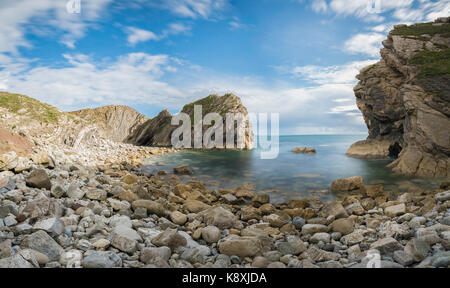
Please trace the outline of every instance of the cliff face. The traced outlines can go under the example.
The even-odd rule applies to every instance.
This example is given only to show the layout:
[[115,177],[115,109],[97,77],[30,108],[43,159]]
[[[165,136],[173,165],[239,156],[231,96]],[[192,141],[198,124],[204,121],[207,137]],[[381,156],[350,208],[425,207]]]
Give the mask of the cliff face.
[[[171,120],[172,116],[167,110],[163,110],[157,117],[149,120],[138,128],[136,130],[127,140],[127,142],[135,145],[158,146],[168,147],[172,146],[171,141],[171,133],[179,126],[171,126]],[[202,113],[203,117],[209,113],[219,113],[223,118],[223,127],[226,127],[226,113],[241,113],[246,116],[248,115],[248,111],[243,105],[240,99],[236,96],[232,94],[227,94],[222,96],[212,95],[184,106],[181,112],[188,114],[193,122],[194,116],[194,105],[202,105]],[[254,140],[251,124],[247,121],[245,124],[245,132],[244,149],[249,149],[253,148]],[[237,138],[237,129],[235,129],[234,133],[235,145]],[[207,129],[211,126],[203,126],[203,134]],[[225,147],[226,136],[226,132],[224,128],[224,145]],[[192,131],[191,138],[193,142],[194,136]]]
[[70,113],[95,124],[103,131],[105,137],[116,142],[123,142],[142,124],[148,120],[145,116],[134,109],[127,106],[107,106],[94,109],[85,109],[73,112]]
[[399,157],[388,166],[395,172],[407,175],[438,177],[450,177],[450,104],[450,18],[439,18],[433,23],[414,24],[410,26],[398,25],[389,33],[387,40],[383,41],[382,58],[378,63],[363,69],[357,77],[360,81],[354,89],[358,108],[362,111],[369,133],[367,140],[355,143],[350,148],[346,154],[352,157],[371,158]]

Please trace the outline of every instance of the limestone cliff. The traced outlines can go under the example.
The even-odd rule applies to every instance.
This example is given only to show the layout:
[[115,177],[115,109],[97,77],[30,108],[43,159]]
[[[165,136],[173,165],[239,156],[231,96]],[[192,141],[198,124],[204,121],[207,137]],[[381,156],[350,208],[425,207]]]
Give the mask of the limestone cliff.
[[384,47],[381,51],[381,60],[377,63],[363,69],[357,77],[360,81],[354,89],[358,108],[362,111],[369,133],[367,140],[355,143],[346,154],[353,157],[370,158],[399,157],[388,166],[395,172],[407,175],[438,177],[450,177],[450,104],[450,17],[439,19],[432,23],[420,23],[409,26],[403,25],[396,25],[383,43]]
[[126,139],[142,124],[148,120],[146,116],[127,106],[118,105],[118,106],[112,105],[93,109],[85,109],[73,112],[70,113],[95,124],[98,125],[103,132],[105,137],[113,141],[122,142]]
[[[167,110],[163,110],[157,117],[149,120],[138,128],[136,130],[127,140],[127,142],[135,145],[156,146],[171,147],[171,134],[178,126],[171,125],[171,120],[172,116]],[[202,113],[203,117],[209,113],[217,113],[222,116],[224,122],[223,127],[226,127],[225,117],[227,113],[241,113],[246,116],[248,112],[238,97],[232,94],[226,94],[222,96],[212,95],[184,106],[181,112],[188,114],[193,122],[194,116],[194,105],[202,105]],[[245,129],[244,149],[249,149],[253,148],[254,142],[254,138],[251,125],[249,121],[246,121],[243,128]],[[234,133],[235,145],[237,140],[237,129],[235,129]],[[203,134],[210,127],[208,126],[203,126]],[[224,128],[224,134],[223,138],[225,144],[226,138],[226,132]],[[192,140],[194,137],[192,133]]]

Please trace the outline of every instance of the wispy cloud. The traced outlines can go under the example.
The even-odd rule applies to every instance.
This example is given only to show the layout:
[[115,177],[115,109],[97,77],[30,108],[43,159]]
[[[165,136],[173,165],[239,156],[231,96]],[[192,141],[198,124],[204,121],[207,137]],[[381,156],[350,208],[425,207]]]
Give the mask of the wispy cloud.
[[352,54],[361,54],[370,56],[375,57],[379,56],[379,51],[382,46],[381,42],[386,38],[386,35],[378,33],[361,33],[354,36],[345,42],[343,50],[348,52]]
[[151,31],[135,27],[125,27],[124,31],[128,36],[127,41],[130,46],[134,46],[140,42],[155,41],[159,41],[168,37],[171,35],[185,34],[191,31],[190,26],[185,25],[181,23],[170,23],[167,29],[163,30],[160,35],[158,35]]
[[229,0],[154,0],[149,2],[144,2],[148,5],[159,8],[168,10],[172,13],[179,16],[189,18],[195,19],[200,18],[207,19],[213,17],[225,9],[229,6]]

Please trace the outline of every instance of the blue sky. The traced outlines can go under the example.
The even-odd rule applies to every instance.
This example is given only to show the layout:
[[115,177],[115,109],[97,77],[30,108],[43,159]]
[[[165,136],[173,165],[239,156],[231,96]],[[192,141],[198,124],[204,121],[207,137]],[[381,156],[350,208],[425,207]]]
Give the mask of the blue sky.
[[80,0],[81,12],[73,14],[67,12],[67,2],[79,0],[0,0],[0,90],[25,94],[51,104],[66,111],[112,104],[126,104],[151,117],[166,107],[175,114],[185,104],[213,93],[233,92],[240,97],[250,112],[280,113],[281,134],[365,133],[366,128],[354,100],[353,87],[356,83],[355,76],[360,69],[377,61],[382,41],[394,24],[431,21],[438,17],[450,15],[450,0],[373,0],[376,6],[368,6],[369,0],[122,0]]

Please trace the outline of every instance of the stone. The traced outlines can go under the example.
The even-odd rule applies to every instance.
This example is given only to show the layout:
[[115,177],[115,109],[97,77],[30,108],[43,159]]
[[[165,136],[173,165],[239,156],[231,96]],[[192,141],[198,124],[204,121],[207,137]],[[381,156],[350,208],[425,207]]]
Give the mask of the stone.
[[393,256],[394,261],[398,263],[403,266],[407,266],[411,265],[414,261],[414,260],[411,255],[407,253],[402,250],[396,250],[398,251],[394,251]]
[[230,256],[235,255],[241,257],[252,257],[262,253],[262,246],[261,242],[258,238],[254,237],[237,237],[237,238],[226,240],[220,243],[219,244],[219,249],[220,253]]
[[290,222],[291,219],[290,218],[288,214],[283,214],[285,213],[281,214],[272,214],[263,217],[264,222],[267,222],[273,227],[279,228],[286,224]]
[[341,192],[357,190],[362,190],[364,189],[363,178],[360,176],[355,176],[353,177],[345,178],[336,180],[332,182],[331,186],[331,190],[334,192]]
[[161,217],[166,216],[167,212],[165,208],[160,203],[150,200],[137,200],[133,202],[132,201],[132,205],[133,209],[139,208],[143,208],[147,209],[148,213],[151,214],[155,214]]
[[376,198],[384,195],[384,189],[383,185],[373,185],[371,186],[366,186],[365,188],[365,192],[367,196],[372,198],[374,199]]
[[404,251],[410,255],[411,255],[415,262],[419,262],[423,260],[427,257],[428,253],[431,249],[430,245],[425,241],[422,239],[418,238],[414,238],[408,242],[404,249]]
[[200,201],[196,200],[186,200],[184,204],[183,203],[183,208],[192,213],[198,213],[205,210],[209,209],[211,206]]
[[206,242],[210,244],[213,243],[217,243],[220,239],[221,238],[221,234],[220,229],[214,226],[207,226],[201,230],[202,237]]
[[342,235],[346,235],[352,233],[354,224],[352,220],[345,218],[340,218],[342,219],[338,219],[332,222],[331,227],[332,231],[341,233]]
[[302,234],[313,234],[321,232],[328,232],[328,227],[324,225],[320,224],[307,224],[302,227]]
[[68,188],[67,191],[67,196],[73,199],[81,199],[84,197],[85,193],[83,190],[79,189],[79,187],[77,183],[71,183]]
[[82,266],[81,261],[82,263],[83,256],[82,251],[72,249],[68,251],[63,253],[62,254],[59,260],[59,263],[64,266],[68,268],[78,268]]
[[184,175],[190,175],[194,173],[192,169],[189,167],[185,165],[181,165],[183,166],[178,166],[173,169],[175,174]]
[[105,239],[100,239],[96,241],[93,244],[93,246],[97,249],[105,249],[109,247],[111,243],[109,240]]
[[287,266],[284,263],[280,262],[274,262],[270,263],[267,267],[268,268],[272,268],[277,269],[284,268]]
[[52,184],[49,177],[47,173],[44,169],[34,169],[26,178],[26,185],[33,188],[44,189],[51,190]]
[[203,222],[207,225],[211,226],[215,226],[220,229],[228,229],[233,227],[235,221],[234,214],[220,206],[216,206],[210,208],[204,212],[203,217]]
[[299,216],[297,216],[293,218],[292,222],[295,227],[297,230],[301,230],[304,225],[306,224],[306,220]]
[[107,192],[101,189],[92,188],[88,188],[88,189],[85,195],[88,199],[101,201],[105,201],[107,198]]
[[168,247],[163,246],[161,247],[146,247],[142,249],[140,257],[140,260],[145,263],[148,264],[153,262],[155,258],[159,257],[165,261],[168,261],[172,253],[170,248]]
[[375,249],[379,251],[381,255],[391,255],[396,251],[403,250],[403,246],[395,239],[391,237],[388,237],[377,240],[376,242],[372,243],[370,247],[371,249]]
[[142,241],[142,239],[138,233],[134,230],[126,226],[119,225],[114,228],[111,234],[111,245],[120,250],[127,253],[132,253],[136,250],[136,246],[138,241]]
[[384,210],[385,214],[391,218],[396,217],[400,215],[402,215],[406,213],[406,207],[404,203],[402,203],[397,205],[386,207]]
[[248,206],[241,209],[241,217],[240,215],[241,220],[246,221],[253,219],[259,220],[260,218],[261,220],[261,211],[254,207]]
[[134,184],[138,182],[138,177],[136,175],[128,174],[124,176],[120,179],[121,182],[129,185]]
[[364,240],[364,236],[360,230],[357,230],[353,232],[344,236],[339,240],[346,245],[351,246],[359,243],[363,241]]
[[310,238],[310,242],[314,244],[321,242],[325,243],[323,244],[330,243],[331,239],[331,238],[330,234],[322,232],[318,233],[316,233]]
[[267,268],[267,267],[269,263],[267,259],[261,256],[258,256],[254,258],[252,262],[252,267],[257,268]]
[[22,242],[21,245],[22,248],[27,248],[35,250],[42,253],[48,257],[50,261],[55,261],[59,260],[60,256],[65,250],[51,237],[43,230],[38,231],[26,236]]
[[43,230],[54,237],[59,235],[63,233],[65,229],[64,223],[58,218],[54,217],[52,218],[51,218],[40,220],[33,225],[33,229],[36,230]]
[[269,195],[265,194],[259,194],[255,196],[252,200],[252,202],[253,202],[257,203],[261,205],[266,204],[270,202],[270,198]]
[[204,264],[205,262],[205,257],[201,249],[197,248],[193,248],[191,249],[187,249],[181,254],[180,258],[187,261],[192,264],[197,263]]
[[437,201],[444,202],[450,200],[450,190],[448,191],[442,192],[435,195],[435,200]]
[[306,252],[310,259],[315,262],[324,262],[334,260],[334,261],[338,261],[340,257],[341,256],[337,253],[325,251],[316,247],[317,246],[311,245]]
[[178,211],[173,211],[170,215],[172,222],[178,225],[184,225],[187,221],[187,216],[184,214]]
[[342,204],[336,201],[335,201],[326,205],[322,208],[321,213],[323,216],[324,217],[334,216],[336,218],[334,219],[345,218],[349,217],[347,212],[344,208]]
[[8,216],[3,219],[4,225],[8,227],[16,225],[18,223],[15,218],[15,216],[11,215],[9,216]]
[[158,247],[165,246],[166,246],[173,250],[180,246],[186,246],[187,242],[186,238],[179,234],[176,229],[173,229],[169,228],[151,240],[151,243]]
[[18,253],[13,256],[7,258],[1,259],[0,260],[0,268],[35,268],[35,266],[24,258],[20,253]]
[[56,185],[51,188],[51,192],[52,196],[56,198],[61,198],[64,194],[65,196],[66,191],[64,189],[61,185]]
[[92,251],[89,255],[82,260],[82,266],[85,268],[115,268],[122,267],[122,259],[115,253],[111,251]]
[[282,254],[280,255],[298,255],[303,252],[306,251],[307,248],[303,242],[304,241],[299,240],[295,240],[293,241],[285,242],[281,242],[276,245],[277,246],[277,250]]
[[351,204],[346,207],[345,206],[346,212],[350,215],[356,215],[361,216],[365,214],[366,212],[365,210],[359,202],[354,202],[356,203]]

